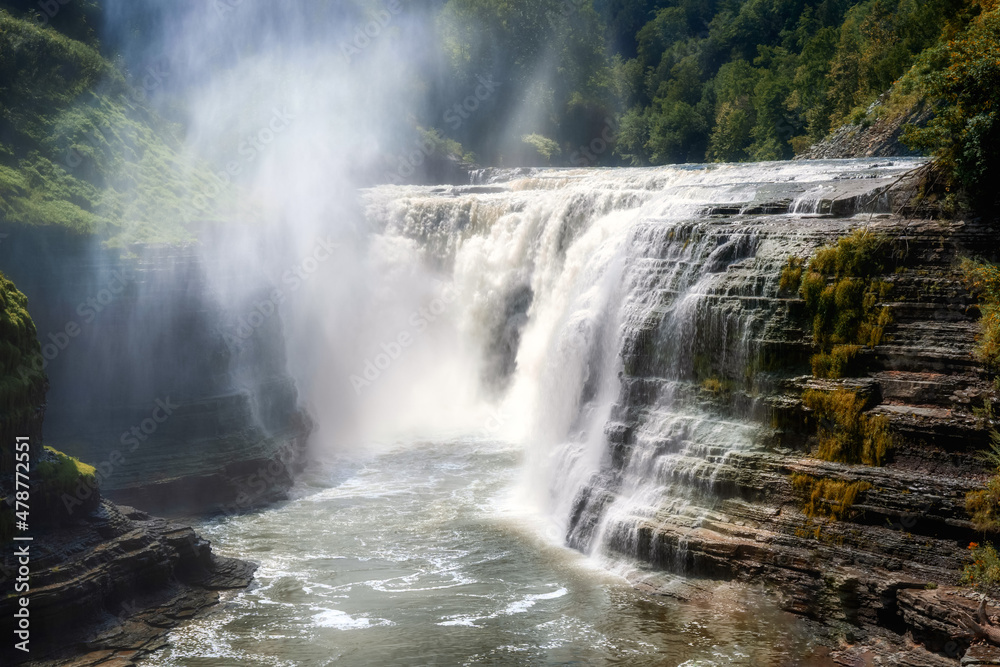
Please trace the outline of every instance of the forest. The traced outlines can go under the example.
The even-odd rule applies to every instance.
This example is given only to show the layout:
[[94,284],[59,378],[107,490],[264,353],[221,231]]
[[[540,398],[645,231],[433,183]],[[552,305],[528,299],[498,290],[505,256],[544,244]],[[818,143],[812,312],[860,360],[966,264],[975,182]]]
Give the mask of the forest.
[[[912,151],[937,155],[948,177],[971,193],[996,180],[1000,132],[992,100],[1000,86],[1000,17],[995,0],[653,0],[448,0],[437,19],[447,54],[442,100],[458,99],[480,75],[504,82],[505,94],[486,101],[493,113],[473,115],[457,132],[430,116],[424,122],[458,142],[484,164],[623,165],[780,160],[793,158],[843,124],[867,125],[887,116],[922,119],[906,128],[904,141]],[[500,117],[510,136],[520,138],[520,152],[490,131]]]
[[[337,34],[306,30],[307,49],[324,42],[351,67],[372,55],[369,33],[393,46],[402,96],[418,102],[384,110],[387,141],[355,159],[364,184],[448,180],[437,166],[641,166],[684,163],[786,160],[800,154],[844,124],[899,123],[905,151],[937,157],[939,188],[955,209],[992,206],[1000,161],[1000,125],[993,101],[1000,86],[1000,10],[996,0],[562,0],[316,0],[309,9],[334,14],[344,29]],[[168,167],[184,155],[184,118],[172,113],[185,93],[177,76],[155,76],[162,63],[135,61],[126,46],[147,39],[166,5],[75,0],[51,12],[38,0],[8,0],[0,4],[0,179],[7,195],[0,203],[0,217],[19,224],[57,223],[80,231],[119,230],[126,220],[141,220],[129,237],[163,241],[187,236],[177,223],[216,216],[214,210],[192,208],[188,190],[213,191],[212,178],[223,166],[204,162],[176,170]],[[222,68],[246,47],[223,44],[210,57]],[[238,2],[214,0],[220,15],[236,13]]]

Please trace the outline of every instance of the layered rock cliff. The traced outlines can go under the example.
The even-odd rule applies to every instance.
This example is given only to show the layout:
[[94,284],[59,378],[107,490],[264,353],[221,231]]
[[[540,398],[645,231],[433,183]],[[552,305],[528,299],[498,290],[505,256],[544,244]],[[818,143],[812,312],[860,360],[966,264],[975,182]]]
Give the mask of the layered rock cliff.
[[[566,541],[576,549],[640,564],[631,577],[647,590],[678,596],[701,578],[739,580],[771,587],[784,608],[828,624],[837,661],[854,665],[878,655],[888,664],[954,664],[977,639],[957,618],[976,604],[957,584],[971,542],[980,540],[965,509],[965,496],[988,477],[976,454],[987,445],[986,410],[997,402],[993,384],[972,355],[979,313],[958,269],[959,257],[996,253],[996,235],[984,221],[918,218],[910,203],[921,161],[881,160],[601,171],[483,171],[472,188],[380,190],[370,195],[369,217],[386,232],[418,240],[464,293],[489,285],[487,301],[505,316],[481,345],[501,362],[489,366],[514,393],[531,384],[542,387],[530,402],[549,451],[534,464],[548,469],[553,514],[566,520]],[[810,305],[781,279],[792,257],[804,262],[858,229],[878,242],[880,270],[866,279],[880,286],[867,307],[886,316],[870,346],[858,346],[845,378],[814,378],[810,358],[820,350]],[[821,455],[821,430],[848,417],[876,425],[893,443],[871,463]],[[803,400],[808,396],[849,396],[853,407],[823,411]],[[821,278],[841,298],[865,287],[852,279],[840,287]]]
[[[697,225],[701,233],[716,237],[706,245],[721,247],[737,234],[753,237],[743,254],[725,267],[726,285],[751,285],[735,293],[722,290],[700,296],[704,312],[683,332],[699,341],[707,371],[695,369],[685,377],[662,363],[664,320],[649,322],[625,344],[625,377],[607,429],[610,456],[603,473],[579,494],[569,540],[580,549],[590,549],[599,525],[604,545],[664,571],[769,583],[785,608],[838,627],[844,652],[835,654],[844,664],[865,664],[864,655],[878,655],[889,664],[953,664],[976,639],[968,629],[948,618],[946,606],[920,603],[925,587],[955,585],[968,558],[967,544],[981,540],[965,509],[966,492],[982,487],[988,477],[977,454],[988,445],[983,409],[996,403],[994,388],[972,355],[979,313],[957,268],[959,257],[995,251],[995,235],[988,224],[968,221],[916,220],[896,215],[796,220],[721,218]],[[894,260],[883,280],[892,286],[885,304],[893,317],[884,342],[863,353],[865,372],[836,380],[816,380],[806,363],[814,347],[812,323],[798,294],[782,294],[776,281],[780,254],[807,257],[860,226],[890,240]],[[808,389],[830,392],[845,389],[863,396],[867,415],[884,415],[899,440],[887,463],[878,467],[825,461],[817,457],[816,416],[801,400]],[[719,314],[732,328],[748,327],[739,314],[749,307],[765,320],[742,342],[749,383],[724,365],[728,347],[719,343],[708,312]],[[665,492],[669,502],[648,506],[629,480],[638,475]],[[665,431],[655,413],[683,405],[687,417]],[[750,431],[739,449],[724,432],[733,421]],[[717,374],[729,383],[721,392],[700,379]]]
[[0,649],[3,664],[65,664],[71,657],[77,665],[102,664],[126,665],[161,646],[169,629],[216,604],[220,590],[246,587],[256,569],[249,563],[213,555],[209,544],[188,528],[103,499],[95,469],[42,445],[46,379],[38,358],[41,352],[25,296],[0,273],[0,345],[4,349],[2,424],[0,483],[3,552],[0,561],[0,625],[7,640]]

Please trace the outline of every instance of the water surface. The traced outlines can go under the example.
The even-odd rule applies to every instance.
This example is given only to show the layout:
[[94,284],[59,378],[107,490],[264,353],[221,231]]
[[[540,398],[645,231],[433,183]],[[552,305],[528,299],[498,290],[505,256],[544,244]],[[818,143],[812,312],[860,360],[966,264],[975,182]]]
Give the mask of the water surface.
[[627,564],[600,563],[563,547],[542,521],[519,508],[512,495],[518,484],[520,449],[491,442],[459,440],[402,445],[354,462],[332,461],[322,473],[314,470],[300,486],[295,499],[263,511],[227,519],[215,519],[197,527],[218,552],[261,563],[252,588],[229,595],[223,607],[172,632],[171,647],[144,661],[143,665],[642,665],[773,665],[820,664],[810,626],[776,609],[762,594],[728,586],[710,602],[688,602],[640,593],[607,567],[621,571]]

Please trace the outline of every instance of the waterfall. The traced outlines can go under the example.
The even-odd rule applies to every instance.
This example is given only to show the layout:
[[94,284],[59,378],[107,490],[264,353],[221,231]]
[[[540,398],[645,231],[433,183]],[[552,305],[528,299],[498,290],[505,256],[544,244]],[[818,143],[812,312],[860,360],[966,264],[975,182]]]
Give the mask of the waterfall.
[[[373,232],[371,251],[385,257],[389,247],[407,247],[396,259],[415,263],[457,295],[432,368],[448,368],[446,383],[409,375],[427,391],[442,391],[441,400],[479,406],[480,434],[518,440],[524,447],[525,479],[518,496],[551,518],[566,544],[590,554],[621,554],[684,571],[684,536],[669,545],[652,538],[651,526],[662,513],[693,531],[710,519],[720,471],[739,452],[761,447],[767,431],[761,401],[775,379],[768,369],[767,346],[787,323],[782,299],[777,298],[781,266],[790,255],[809,255],[817,227],[866,224],[872,215],[887,212],[886,187],[915,164],[914,160],[805,162],[603,170],[484,170],[474,173],[471,186],[427,187],[385,186],[364,191],[366,215]],[[389,264],[382,271],[389,276],[413,269]]]

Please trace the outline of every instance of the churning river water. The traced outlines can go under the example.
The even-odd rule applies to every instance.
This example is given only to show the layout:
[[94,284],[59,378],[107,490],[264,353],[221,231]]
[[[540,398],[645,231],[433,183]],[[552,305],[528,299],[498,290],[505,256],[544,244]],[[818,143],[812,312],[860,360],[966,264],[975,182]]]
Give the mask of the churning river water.
[[204,522],[197,527],[219,553],[260,563],[250,589],[224,595],[224,604],[172,632],[169,647],[143,661],[142,665],[247,666],[327,665],[824,665],[807,624],[779,610],[760,592],[724,585],[709,603],[639,593],[622,576],[631,564],[600,562],[564,547],[555,531],[519,505],[521,448],[477,439],[400,444],[362,458],[333,461],[313,469],[299,485],[293,499],[259,512]]

